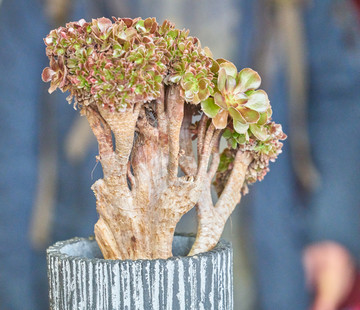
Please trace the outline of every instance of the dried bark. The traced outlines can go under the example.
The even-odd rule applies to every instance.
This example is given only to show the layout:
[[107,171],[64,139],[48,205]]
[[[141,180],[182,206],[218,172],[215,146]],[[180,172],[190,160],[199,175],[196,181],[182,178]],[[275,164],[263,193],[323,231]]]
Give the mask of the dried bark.
[[213,155],[212,162],[207,175],[207,179],[203,185],[203,190],[197,205],[198,223],[198,229],[195,242],[189,254],[189,255],[193,255],[211,250],[218,242],[220,238],[227,220],[241,199],[241,194],[240,192],[244,182],[247,169],[253,158],[248,154],[238,150],[234,162],[234,166],[229,178],[217,202],[214,207],[211,194],[211,183],[219,163],[219,155],[217,149]]
[[[199,169],[194,168],[196,164],[194,155],[190,155],[190,145],[185,146],[188,156],[192,159],[191,174],[180,177],[178,175],[180,147],[185,139],[189,139],[189,132],[181,139],[184,126],[188,129],[191,122],[191,116],[188,111],[184,113],[185,104],[180,94],[179,86],[168,86],[162,92],[162,96],[156,100],[155,104],[147,103],[139,103],[123,112],[111,112],[101,107],[86,107],[85,113],[99,145],[99,159],[102,165],[104,173],[104,178],[96,181],[92,188],[95,194],[97,202],[97,210],[100,217],[95,226],[96,239],[106,259],[140,259],[167,258],[172,256],[171,247],[176,225],[183,215],[196,205],[199,199],[211,152],[212,139],[218,134],[212,124],[206,131],[203,142],[204,146],[199,161]],[[116,140],[114,149],[111,132]],[[183,127],[184,114],[186,115]]]

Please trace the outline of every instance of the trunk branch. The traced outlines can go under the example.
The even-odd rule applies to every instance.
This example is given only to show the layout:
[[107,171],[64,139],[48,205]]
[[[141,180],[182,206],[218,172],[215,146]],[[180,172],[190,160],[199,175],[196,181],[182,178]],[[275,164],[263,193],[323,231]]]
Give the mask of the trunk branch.
[[168,175],[168,183],[173,184],[177,178],[178,173],[180,144],[180,131],[184,115],[184,101],[180,94],[180,86],[175,86],[171,85],[167,90],[166,95],[166,102],[168,125],[169,152]]
[[[197,204],[198,220],[198,230],[195,242],[189,254],[189,255],[193,255],[211,250],[218,242],[220,238],[227,220],[238,203],[240,202],[241,196],[240,192],[244,182],[247,169],[252,160],[250,155],[239,150],[236,155],[233,168],[223,191],[214,208],[211,195],[211,179],[204,183],[203,191]],[[207,177],[212,178],[215,168],[212,168],[216,165],[217,157],[215,155]]]
[[85,114],[92,130],[96,138],[98,143],[99,153],[100,157],[108,155],[113,153],[113,144],[111,130],[109,126],[106,122],[101,116],[96,108],[90,106],[83,109],[81,113]]
[[133,146],[133,142],[135,130],[135,126],[137,121],[140,110],[143,104],[141,103],[136,103],[133,108],[128,108],[122,112],[114,111],[110,111],[103,107],[99,107],[100,114],[103,117],[110,127],[115,137],[116,151],[120,165],[127,165],[131,151]]
[[196,178],[200,178],[204,177],[207,171],[209,163],[209,161],[213,146],[216,144],[219,138],[221,131],[222,130],[219,130],[215,129],[214,125],[211,123],[207,130],[205,134],[205,138],[203,140],[203,147],[198,157],[199,162],[197,175]]
[[180,149],[181,147],[180,154],[179,163],[181,168],[185,174],[191,176],[195,176],[197,171],[197,164],[193,150],[191,127],[192,121],[192,112],[190,108],[185,106],[184,119],[181,127],[180,138]]
[[212,155],[212,159],[209,170],[207,176],[209,182],[211,183],[215,175],[218,168],[220,162],[220,158],[218,146],[217,146],[215,151],[214,151]]
[[159,134],[161,146],[163,147],[167,145],[167,122],[165,110],[165,101],[164,86],[163,84],[160,90],[160,97],[156,99],[156,113],[157,117]]
[[134,176],[131,170],[131,163],[129,160],[127,167],[127,177],[129,181],[131,186],[131,190],[134,191],[135,191],[136,187],[136,181]]
[[198,127],[198,137],[197,150],[198,160],[202,150],[205,137],[206,126],[208,118],[205,114],[203,114],[199,122]]

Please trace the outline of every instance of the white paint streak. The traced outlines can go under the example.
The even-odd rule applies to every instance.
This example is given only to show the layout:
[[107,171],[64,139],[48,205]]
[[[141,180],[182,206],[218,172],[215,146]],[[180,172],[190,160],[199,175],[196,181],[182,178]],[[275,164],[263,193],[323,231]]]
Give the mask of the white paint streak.
[[[84,309],[84,304],[83,306],[84,301],[83,294],[83,286],[84,280],[82,277],[81,262],[75,262],[77,261],[73,262],[77,265],[77,273],[76,273],[75,274],[76,282],[76,286],[78,290],[78,292],[76,292],[76,296],[77,294],[79,299],[78,298],[77,307],[80,309]],[[76,272],[76,269],[75,271]]]
[[89,263],[88,266],[88,272],[89,278],[88,280],[89,304],[90,307],[94,308],[93,295],[93,267],[92,263]]
[[178,263],[178,267],[179,283],[178,282],[179,287],[179,291],[176,295],[179,301],[180,310],[185,310],[185,306],[186,302],[185,297],[184,278],[184,270],[183,263],[180,259],[176,262]]
[[141,263],[137,262],[133,264],[132,265],[133,280],[135,283],[135,289],[133,293],[133,295],[135,302],[135,309],[138,310],[145,310],[144,306],[143,295],[142,276],[142,268]]
[[196,305],[196,293],[197,289],[196,282],[196,271],[194,268],[193,258],[192,260],[189,260],[189,267],[188,265],[189,271],[189,276],[188,280],[190,288],[190,292],[191,308],[193,310],[198,310],[193,307]]
[[[227,261],[227,286],[228,288],[232,287],[231,284],[231,280],[232,276],[231,271],[231,257],[230,253],[227,253],[226,257]],[[228,298],[227,296],[228,304],[228,308],[232,309],[232,290],[228,289],[227,292]]]
[[81,269],[83,277],[83,304],[84,310],[87,304],[87,295],[88,297],[87,290],[87,279],[86,268],[86,264],[87,263],[83,262],[81,264]]
[[173,300],[174,296],[173,295],[174,277],[174,263],[173,261],[169,261],[167,264],[166,269],[167,267],[167,293],[166,306],[166,310],[172,310],[173,308]]
[[200,310],[205,310],[204,306],[206,295],[205,296],[206,280],[206,271],[207,259],[206,257],[202,257],[200,261],[200,305],[199,303]]
[[154,276],[153,274],[154,279],[152,283],[152,305],[154,309],[159,309],[159,262],[157,261],[155,262],[154,271]]
[[70,261],[66,261],[65,264],[66,283],[68,283],[66,288],[65,290],[65,294],[66,298],[65,299],[65,309],[68,309],[68,305],[70,305],[71,301],[71,291],[72,285],[70,267]]
[[121,265],[121,275],[122,289],[124,306],[124,310],[130,310],[131,291],[129,278],[130,278],[129,268],[128,263]]
[[[211,283],[209,295],[209,300],[211,305],[211,309],[213,309],[215,310],[214,299],[214,281],[215,273],[213,272],[211,275]],[[213,270],[215,270],[216,266],[216,261],[214,255],[211,258],[212,266]]]
[[112,271],[113,275],[112,280],[113,280],[111,286],[112,284],[112,290],[111,288],[112,296],[112,305],[115,310],[116,310],[120,309],[121,305],[121,303],[120,298],[121,300],[120,291],[120,268],[119,263],[116,263],[113,267]]
[[149,301],[152,297],[151,286],[150,264],[150,261],[146,262],[146,265],[144,269],[145,271],[145,281],[147,282],[145,282],[147,289],[148,287],[148,291]]
[[218,274],[218,296],[218,301],[217,299],[218,306],[218,310],[223,310],[223,293],[224,289],[223,284],[223,273],[222,262],[221,257],[222,259],[221,252],[218,252],[217,255]]
[[102,287],[103,297],[103,309],[101,310],[113,310],[111,309],[110,309],[108,304],[109,296],[109,277],[108,273],[107,264],[102,264],[102,271],[103,275],[102,279],[102,283],[103,289]]

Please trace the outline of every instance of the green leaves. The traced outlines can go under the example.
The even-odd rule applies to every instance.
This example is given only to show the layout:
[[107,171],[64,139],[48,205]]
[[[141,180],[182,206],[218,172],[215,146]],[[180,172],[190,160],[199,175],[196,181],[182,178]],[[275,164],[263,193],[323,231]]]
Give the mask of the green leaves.
[[242,69],[238,74],[235,65],[223,59],[218,59],[217,62],[219,66],[214,94],[206,102],[202,102],[202,108],[205,114],[213,119],[211,120],[217,129],[224,128],[228,122],[227,118],[230,113],[232,121],[232,128],[237,134],[242,135],[239,141],[233,137],[228,142],[233,146],[237,143],[244,143],[244,141],[248,141],[250,136],[263,142],[267,137],[267,130],[263,127],[267,124],[271,117],[271,109],[269,100],[265,90],[254,90],[259,87],[261,82],[261,78],[257,72],[249,68]]
[[221,110],[212,120],[213,123],[216,129],[222,129],[226,128],[228,121],[228,112],[224,110]]
[[[171,23],[165,22],[162,27],[163,34],[158,33],[159,27],[154,17],[144,20],[127,18],[110,20],[106,18],[98,18],[90,22],[82,21],[69,23],[64,27],[52,30],[45,40],[47,56],[51,59],[53,65],[43,71],[43,79],[51,83],[50,92],[59,87],[62,91],[70,90],[74,98],[81,103],[82,98],[90,97],[113,110],[118,104],[120,110],[134,102],[152,100],[160,95],[161,84],[171,68],[170,61],[170,55],[166,41],[170,36],[166,35],[173,30],[176,36],[183,32],[175,29]],[[210,93],[209,84],[201,80],[207,77],[205,71],[203,77],[196,76],[196,84],[191,86],[191,90],[196,90],[198,102],[207,99]],[[182,76],[178,76],[173,79],[173,83],[179,83]],[[66,59],[65,66],[58,64],[59,59]]]
[[245,68],[240,71],[237,77],[238,85],[238,87],[237,91],[244,92],[249,90],[253,90],[259,88],[261,83],[261,79],[258,73],[255,71],[249,68]]
[[208,117],[213,118],[216,116],[220,109],[220,107],[214,103],[214,98],[210,97],[209,98],[201,102],[201,106],[203,111]]
[[250,109],[254,110],[261,113],[266,112],[269,107],[270,106],[268,97],[265,91],[261,90],[256,90],[258,91],[252,91],[248,92],[248,99],[246,103],[243,105]]
[[266,128],[271,116],[270,102],[264,90],[257,90],[261,82],[259,74],[248,67],[238,72],[234,64],[224,59],[214,60],[209,48],[201,48],[200,41],[196,38],[189,36],[189,31],[176,29],[174,25],[166,20],[160,27],[154,18],[140,19],[120,18],[113,21],[106,18],[99,18],[88,22],[81,20],[53,30],[45,39],[47,55],[51,59],[50,66],[44,69],[42,76],[43,80],[51,83],[50,92],[59,87],[62,91],[69,90],[78,101],[90,97],[113,110],[120,110],[139,101],[150,101],[160,96],[162,84],[177,84],[181,86],[180,93],[184,100],[193,104],[201,104],[202,111],[210,118],[217,129],[230,129],[233,135],[227,140],[234,148],[239,144],[249,143],[252,138],[264,142],[269,135]]
[[240,134],[245,134],[247,131],[249,127],[249,124],[244,124],[238,121],[234,120],[233,121],[233,125],[236,132]]
[[266,140],[268,138],[268,134],[266,129],[265,127],[254,124],[250,124],[250,129],[254,136],[258,139],[262,141]]

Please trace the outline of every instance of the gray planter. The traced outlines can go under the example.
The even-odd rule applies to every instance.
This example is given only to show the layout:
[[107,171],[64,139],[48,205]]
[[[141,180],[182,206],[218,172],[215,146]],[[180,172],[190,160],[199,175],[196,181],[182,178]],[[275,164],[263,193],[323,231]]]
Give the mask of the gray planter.
[[174,257],[167,259],[126,261],[114,260],[104,260],[94,239],[75,238],[67,241],[58,242],[47,250],[50,306],[51,310],[80,310],[87,309],[110,310],[191,310],[233,310],[232,248],[230,243],[221,240],[212,251],[190,257],[185,256],[194,240],[191,236],[179,235],[174,238],[173,249]]

